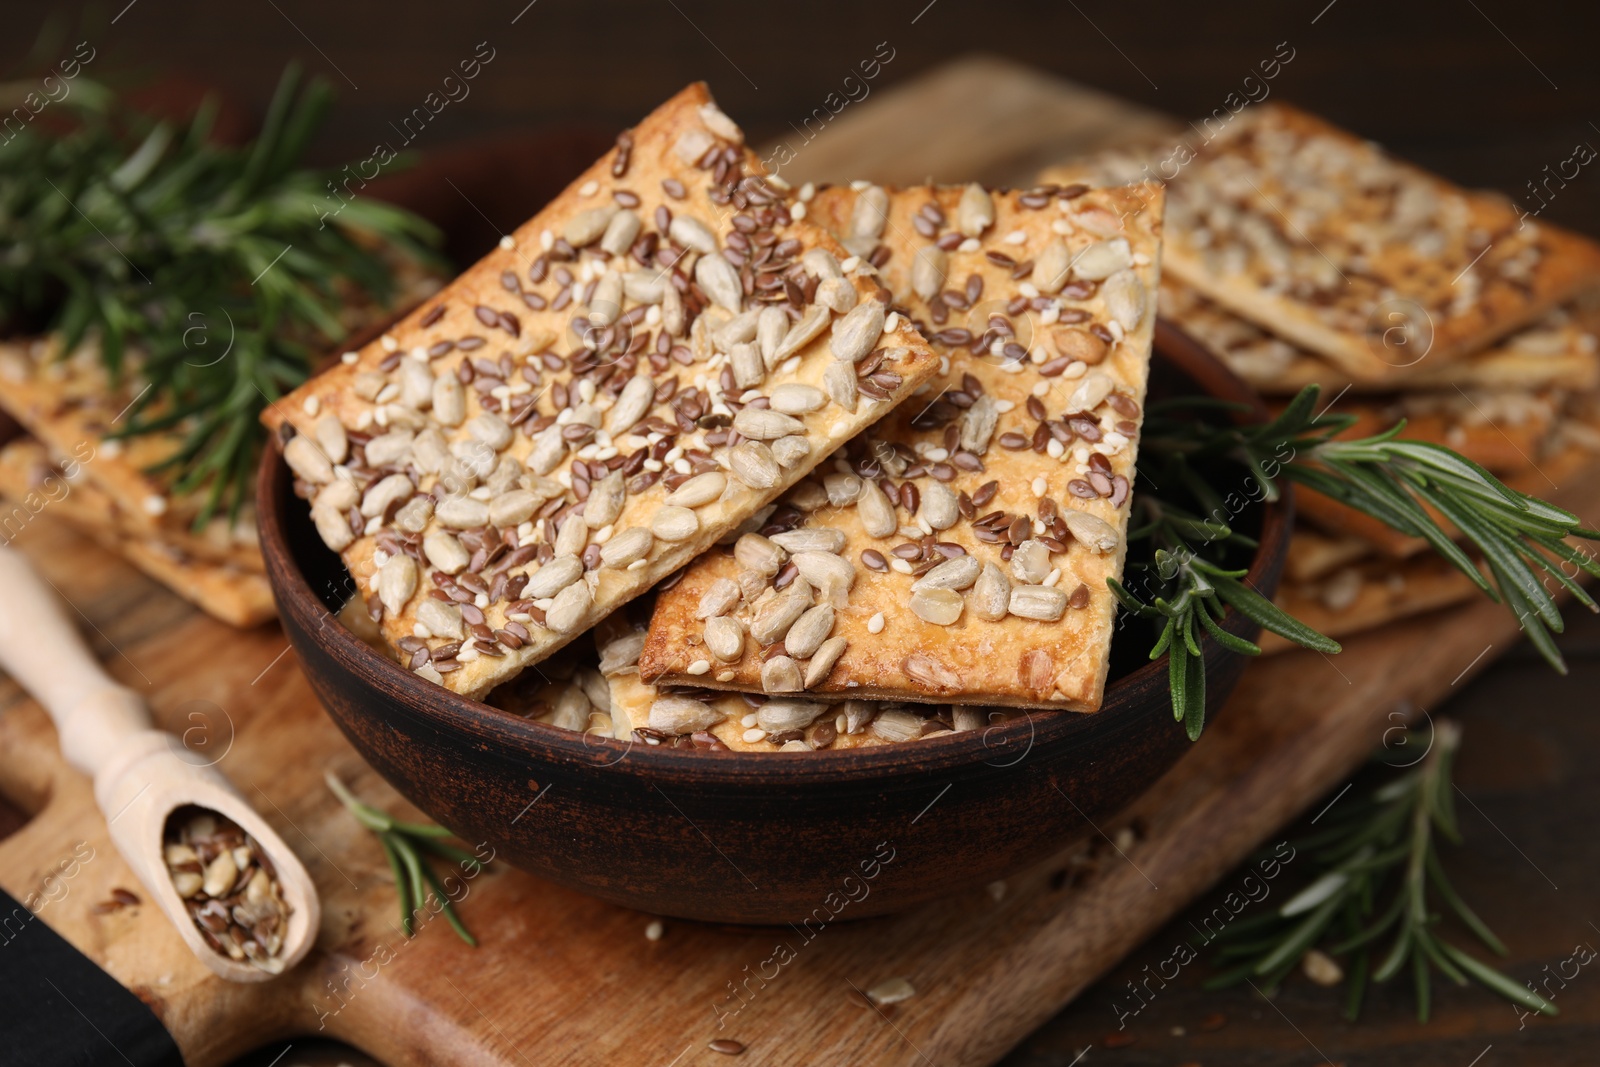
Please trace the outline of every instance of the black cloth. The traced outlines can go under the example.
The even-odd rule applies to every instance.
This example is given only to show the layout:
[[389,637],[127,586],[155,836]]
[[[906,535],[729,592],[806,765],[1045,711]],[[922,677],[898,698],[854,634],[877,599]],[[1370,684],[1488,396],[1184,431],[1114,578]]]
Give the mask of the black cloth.
[[183,1060],[171,1036],[144,1003],[74,948],[13,897],[0,890],[0,1065],[7,1067],[182,1067]]

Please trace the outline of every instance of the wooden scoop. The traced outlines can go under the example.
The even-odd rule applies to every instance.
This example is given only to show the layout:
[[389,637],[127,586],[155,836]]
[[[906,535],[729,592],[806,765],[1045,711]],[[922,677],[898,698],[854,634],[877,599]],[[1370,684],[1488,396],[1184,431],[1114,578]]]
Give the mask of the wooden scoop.
[[56,726],[63,755],[72,766],[93,778],[95,796],[118,850],[196,956],[221,978],[246,983],[274,978],[274,972],[216,951],[202,936],[173,883],[163,856],[167,819],[177,809],[192,805],[230,819],[256,841],[274,869],[282,898],[290,909],[279,958],[285,971],[305,957],[319,928],[320,906],[315,887],[298,858],[216,767],[209,765],[172,735],[155,728],[141,698],[106,675],[63,613],[60,602],[19,552],[0,546],[0,665],[42,703]]

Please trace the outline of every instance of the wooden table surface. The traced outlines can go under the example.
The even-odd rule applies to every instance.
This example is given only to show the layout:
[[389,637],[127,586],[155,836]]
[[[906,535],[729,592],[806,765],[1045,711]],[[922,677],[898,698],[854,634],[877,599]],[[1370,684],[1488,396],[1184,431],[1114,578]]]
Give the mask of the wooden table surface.
[[[1204,900],[1171,922],[1010,1055],[1011,1064],[1125,1063],[1129,1064],[1470,1063],[1593,1063],[1593,1026],[1600,1007],[1600,981],[1583,972],[1557,999],[1567,1013],[1560,1021],[1530,1020],[1521,1031],[1514,1010],[1479,990],[1440,992],[1435,1023],[1424,1030],[1409,1020],[1409,994],[1380,994],[1369,999],[1369,1018],[1353,1028],[1337,1020],[1336,994],[1298,981],[1271,1004],[1249,992],[1209,994],[1197,990],[1206,968],[1192,966],[1131,1022],[1132,1043],[1105,1039],[1118,1029],[1115,1004],[1125,983],[1166,957],[1193,917],[1209,908]],[[1588,624],[1565,638],[1576,669],[1570,678],[1552,684],[1540,663],[1520,650],[1473,691],[1457,712],[1469,728],[1460,774],[1466,830],[1474,848],[1459,861],[1457,883],[1513,948],[1512,972],[1529,978],[1600,933],[1588,924],[1600,915],[1590,877],[1600,856],[1592,831],[1600,797],[1592,775],[1582,774],[1600,750],[1595,728],[1583,719],[1581,698],[1600,676],[1593,652],[1600,639],[1600,627]],[[1370,696],[1370,722],[1380,725],[1389,707],[1379,705],[1413,688],[1443,695],[1455,687],[1432,683],[1444,663],[1458,661],[1465,673],[1478,663],[1460,645],[1465,635],[1494,631],[1485,662],[1504,651],[1508,640],[1488,614],[1476,609],[1437,620],[1444,648],[1429,647],[1430,622],[1410,629],[1407,645],[1420,677],[1405,677],[1408,662],[1377,636],[1342,662],[1382,665],[1381,677],[1346,677],[1337,667],[1309,656],[1262,665],[1245,686],[1299,687],[1284,703],[1285,720],[1269,739],[1287,759],[1318,744],[1316,733],[1296,737],[1302,713],[1343,685]],[[985,146],[988,163],[956,176],[1016,181],[1033,163],[1026,127],[994,127]],[[914,145],[899,149],[882,133],[875,176],[913,179],[924,173]],[[1240,836],[1272,828],[1245,809],[1223,812],[1241,825],[1215,828],[1230,844],[1218,854],[1235,855]],[[1283,775],[1260,774],[1251,788],[1265,790],[1292,780],[1300,809],[1317,794],[1289,768]],[[1187,780],[1147,800],[1151,810],[1167,810],[1205,784]],[[854,158],[843,126],[805,162],[826,174],[824,149]],[[297,1040],[281,1063],[310,1062],[326,1052]],[[1229,884],[1228,861],[1218,861],[1212,874],[1222,892]],[[1178,896],[1148,909],[1172,915],[1187,897]],[[271,1063],[287,1051],[281,1043],[262,1050],[260,1064]],[[1126,124],[1160,120],[1148,111],[1128,113]],[[1215,744],[1240,745],[1248,739],[1222,733]],[[96,617],[124,609],[103,603],[90,609]],[[130,603],[122,607],[148,616],[156,607]],[[1265,810],[1275,799],[1265,792],[1252,801]],[[886,93],[879,105],[892,109],[895,96]]]

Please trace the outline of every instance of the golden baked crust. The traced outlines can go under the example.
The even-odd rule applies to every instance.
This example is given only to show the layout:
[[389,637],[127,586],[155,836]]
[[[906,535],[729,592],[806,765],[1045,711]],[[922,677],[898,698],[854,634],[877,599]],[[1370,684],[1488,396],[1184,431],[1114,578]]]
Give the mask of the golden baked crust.
[[[785,190],[764,180],[739,131],[697,83],[661,106],[498,248],[380,338],[266,412],[321,530],[381,615],[385,639],[422,675],[474,698],[546,656],[707,549],[914,389],[936,369],[936,358],[902,316],[887,314],[878,283],[819,228],[789,218]],[[814,388],[833,364],[861,370],[869,361],[879,398],[842,408]],[[770,408],[777,389],[820,405],[788,415]]]
[[1551,310],[1534,322],[1460,362],[1440,364],[1427,359],[1387,379],[1363,380],[1223,308],[1169,275],[1161,280],[1160,314],[1185,331],[1257,389],[1266,394],[1292,394],[1313,383],[1322,385],[1329,395],[1347,389],[1353,393],[1395,390],[1438,390],[1459,386],[1465,389],[1522,390],[1549,388],[1588,390],[1600,385],[1600,361],[1593,324],[1571,304]]
[[[1131,483],[1150,352],[1160,242],[1161,192],[1153,186],[1101,189],[1066,198],[934,186],[892,192],[861,185],[819,192],[808,207],[855,252],[868,255],[941,354],[941,376],[926,390],[832,459],[763,527],[776,541],[749,534],[729,553],[710,553],[658,598],[640,668],[645,680],[834,697],[1096,710],[1101,704],[1116,606],[1105,579],[1121,575]],[[725,595],[728,582],[740,588],[739,601],[706,611],[701,600]]]
[[[1170,185],[1166,272],[1230,310],[1333,362],[1355,378],[1376,381],[1398,378],[1421,362],[1448,363],[1469,355],[1566,301],[1600,272],[1600,249],[1588,240],[1546,224],[1523,219],[1503,196],[1469,191],[1386,155],[1374,145],[1289,105],[1267,103],[1248,108],[1187,157]],[[1081,180],[1127,168],[1090,162],[1048,170],[1047,181]]]
[[[0,342],[0,406],[58,459],[77,463],[102,495],[108,522],[125,535],[169,541],[193,557],[260,571],[264,569],[257,543],[253,506],[247,505],[231,525],[225,516],[214,517],[201,532],[191,531],[201,501],[193,496],[173,496],[167,476],[152,470],[172,455],[182,440],[176,433],[156,432],[122,440],[107,436],[119,429],[120,418],[143,390],[134,374],[114,389],[92,339],[64,357],[53,338],[29,342]],[[137,371],[138,355],[130,353],[130,371]]]
[[57,515],[215,618],[239,628],[257,625],[277,616],[271,590],[263,574],[234,565],[206,560],[189,553],[184,545],[119,527],[115,502],[85,475],[68,481],[52,461],[44,445],[30,438],[17,438],[0,449],[0,520],[6,540],[19,535],[27,523],[18,521],[18,508],[30,515],[44,511]]

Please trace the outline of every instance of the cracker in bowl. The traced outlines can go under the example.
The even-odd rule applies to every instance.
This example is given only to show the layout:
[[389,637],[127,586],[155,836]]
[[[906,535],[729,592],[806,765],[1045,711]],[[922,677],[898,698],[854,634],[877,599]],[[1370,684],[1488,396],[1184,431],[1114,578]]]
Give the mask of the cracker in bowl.
[[799,484],[760,531],[740,537],[730,554],[709,554],[659,597],[639,667],[644,680],[798,696],[1096,710],[1102,701],[1116,606],[1105,579],[1120,576],[1153,331],[1162,209],[1162,191],[1155,186],[992,193],[978,187],[893,190],[861,185],[818,192],[808,214],[839,234],[848,248],[878,264],[887,285],[941,355],[940,375],[930,386]]
[[[389,644],[417,674],[475,698],[559,648],[737,528],[844,442],[881,416],[937,369],[937,359],[904,317],[892,313],[872,271],[814,225],[793,219],[788,190],[766,178],[740,132],[697,83],[652,113],[539,214],[502,239],[499,247],[383,336],[271,407],[266,414],[324,541],[341,555]],[[828,373],[870,376],[855,403],[841,406],[822,386]]]

